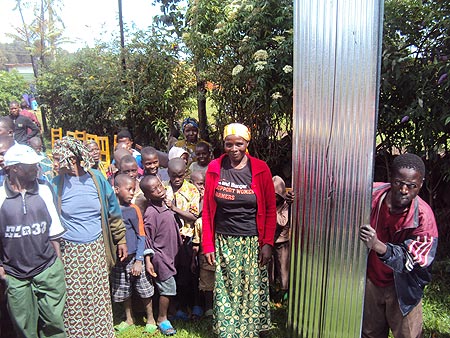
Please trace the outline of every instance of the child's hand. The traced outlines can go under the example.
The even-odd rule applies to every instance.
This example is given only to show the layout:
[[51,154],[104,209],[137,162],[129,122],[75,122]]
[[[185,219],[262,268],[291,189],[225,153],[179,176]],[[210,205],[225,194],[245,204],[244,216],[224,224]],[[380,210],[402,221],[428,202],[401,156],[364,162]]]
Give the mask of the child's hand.
[[213,252],[209,253],[206,253],[205,256],[208,263],[210,265],[214,266],[216,263],[215,257],[215,253]]
[[128,253],[127,252],[127,245],[125,244],[118,244],[117,246],[117,250],[118,256],[120,260],[120,261],[124,261],[127,257]]
[[292,188],[288,190],[285,197],[286,202],[290,205],[294,202],[295,197],[295,193],[292,190]]
[[155,271],[154,270],[153,264],[148,260],[147,259],[145,266],[147,273],[151,275],[153,277],[157,277],[157,275]]
[[166,199],[164,201],[166,205],[169,209],[172,209],[172,200]]
[[114,164],[110,164],[108,168],[107,169],[107,173],[108,177],[114,175],[118,170]]
[[142,273],[143,267],[143,262],[141,261],[136,260],[131,269],[131,274],[134,276],[138,276]]

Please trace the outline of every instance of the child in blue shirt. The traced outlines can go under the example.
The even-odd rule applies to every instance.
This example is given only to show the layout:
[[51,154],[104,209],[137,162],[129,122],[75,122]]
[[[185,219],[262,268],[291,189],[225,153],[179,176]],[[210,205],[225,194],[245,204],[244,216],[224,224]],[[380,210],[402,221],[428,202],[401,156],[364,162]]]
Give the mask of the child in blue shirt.
[[140,209],[135,205],[131,203],[137,183],[135,179],[125,174],[120,174],[115,177],[114,184],[114,189],[120,204],[124,223],[126,228],[126,239],[128,250],[128,256],[126,260],[122,262],[118,262],[112,269],[112,300],[115,302],[123,302],[125,311],[125,320],[115,327],[117,331],[122,332],[134,325],[131,298],[133,291],[141,298],[146,309],[147,321],[145,332],[152,334],[157,330],[152,309],[152,297],[154,293],[154,289],[150,275],[146,273],[144,266],[144,260],[145,238],[144,225]]

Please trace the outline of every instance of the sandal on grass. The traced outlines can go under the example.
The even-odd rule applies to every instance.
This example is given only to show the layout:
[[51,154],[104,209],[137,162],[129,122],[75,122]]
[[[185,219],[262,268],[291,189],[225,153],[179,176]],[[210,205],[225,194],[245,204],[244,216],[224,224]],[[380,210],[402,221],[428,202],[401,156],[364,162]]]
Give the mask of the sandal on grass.
[[121,323],[115,326],[114,327],[115,331],[119,333],[123,332],[135,326],[133,325],[135,324],[129,324],[124,321],[121,322]]
[[156,333],[158,329],[158,326],[148,323],[150,324],[146,324],[146,325],[143,332],[145,333],[152,334]]
[[193,320],[199,320],[203,315],[203,310],[199,305],[198,307],[197,305],[193,307],[191,316]]
[[169,317],[170,320],[174,320],[189,321],[189,319],[190,319],[188,314],[181,310],[178,310],[174,316]]
[[176,334],[177,331],[175,330],[169,320],[166,320],[158,324],[158,327],[162,334],[167,336],[171,336]]

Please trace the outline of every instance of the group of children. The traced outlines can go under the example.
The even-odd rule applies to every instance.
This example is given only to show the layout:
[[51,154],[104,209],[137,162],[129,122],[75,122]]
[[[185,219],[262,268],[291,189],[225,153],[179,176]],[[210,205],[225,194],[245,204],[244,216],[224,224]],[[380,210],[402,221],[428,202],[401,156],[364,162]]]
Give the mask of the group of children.
[[[172,335],[176,332],[168,318],[170,300],[173,299],[171,307],[174,319],[188,320],[202,317],[204,313],[203,308],[203,298],[206,299],[206,315],[212,316],[212,293],[214,285],[214,270],[207,266],[207,273],[199,273],[205,265],[197,262],[203,262],[199,253],[201,234],[201,209],[206,168],[211,159],[209,145],[203,142],[196,146],[197,161],[188,168],[189,160],[184,151],[174,151],[170,152],[166,174],[159,166],[159,159],[157,150],[151,147],[141,148],[140,157],[142,165],[142,176],[139,175],[139,165],[133,156],[119,145],[114,154],[114,164],[116,172],[107,179],[112,184],[121,207],[126,230],[128,257],[126,261],[118,263],[112,270],[112,300],[123,305],[126,319],[115,327],[117,331],[123,331],[134,325],[131,297],[134,292],[142,300],[147,314],[146,332],[152,333],[159,329],[164,335]],[[152,309],[152,298],[155,291],[158,295],[158,315],[155,322]],[[205,297],[201,297],[204,291]]]
[[[159,329],[164,335],[174,335],[176,331],[168,318],[187,321],[212,316],[215,267],[208,264],[201,250],[201,241],[202,227],[201,217],[206,169],[211,159],[211,152],[208,142],[199,142],[195,149],[196,161],[189,163],[191,158],[185,150],[173,147],[168,157],[167,173],[161,168],[158,153],[153,147],[146,147],[141,149],[142,176],[139,176],[139,165],[130,153],[121,151],[120,145],[114,155],[117,172],[108,179],[113,186],[122,209],[123,217],[127,229],[128,259],[114,267],[112,278],[112,301],[124,303],[125,320],[116,326],[117,331],[124,331],[134,324],[132,312],[131,296],[133,292],[142,299],[147,316],[146,332],[151,333]],[[282,296],[287,292],[289,256],[289,240],[288,207],[284,182],[280,177],[274,176],[274,183],[277,195],[278,229],[275,243],[273,265],[271,269],[271,280],[273,285],[277,284]],[[152,300],[154,290],[159,295],[157,320],[153,319]]]

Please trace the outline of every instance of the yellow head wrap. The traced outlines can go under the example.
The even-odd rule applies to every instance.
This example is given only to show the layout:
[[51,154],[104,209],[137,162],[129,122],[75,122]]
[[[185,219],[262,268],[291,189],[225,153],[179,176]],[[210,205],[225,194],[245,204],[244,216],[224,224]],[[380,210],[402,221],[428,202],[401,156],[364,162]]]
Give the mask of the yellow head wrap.
[[232,135],[236,135],[241,137],[247,141],[248,142],[250,141],[251,137],[250,131],[249,130],[245,125],[238,123],[233,123],[226,125],[224,128],[224,135],[223,133],[224,140],[227,136]]

